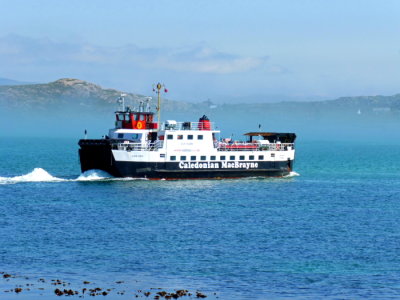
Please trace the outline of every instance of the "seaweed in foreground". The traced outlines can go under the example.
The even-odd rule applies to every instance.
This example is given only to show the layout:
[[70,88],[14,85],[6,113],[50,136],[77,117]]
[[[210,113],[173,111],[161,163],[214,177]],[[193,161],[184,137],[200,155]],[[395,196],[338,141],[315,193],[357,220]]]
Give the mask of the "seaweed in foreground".
[[[140,290],[130,289],[129,286],[122,286],[125,281],[115,281],[114,283],[122,288],[106,287],[100,287],[87,280],[83,281],[82,284],[75,284],[59,279],[50,279],[38,278],[38,279],[1,272],[3,281],[3,285],[11,286],[3,290],[4,293],[28,294],[29,293],[41,296],[46,296],[50,294],[62,297],[65,296],[74,296],[80,298],[99,296],[117,295],[121,296],[126,295],[126,296],[130,295],[135,298],[152,298],[156,300],[185,298],[190,299],[196,299],[207,298],[207,295],[197,290],[193,292],[186,289],[179,289],[171,291],[165,290],[161,288],[151,288],[148,290]],[[212,293],[214,297],[218,298],[216,293]]]

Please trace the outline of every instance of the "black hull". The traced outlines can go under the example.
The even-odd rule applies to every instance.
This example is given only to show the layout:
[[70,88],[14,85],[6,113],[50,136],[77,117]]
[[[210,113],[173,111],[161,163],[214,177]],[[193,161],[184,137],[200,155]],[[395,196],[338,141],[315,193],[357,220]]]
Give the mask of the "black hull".
[[97,169],[105,171],[114,176],[115,172],[114,167],[114,161],[111,150],[111,146],[108,140],[80,140],[79,143],[80,146],[79,153],[81,167],[81,171],[83,172],[94,169]]
[[[109,141],[105,140],[81,140],[79,143],[80,147],[79,152],[82,173],[83,172],[94,169],[103,170],[116,177],[127,177],[157,179],[207,179],[230,178],[259,177],[280,177],[289,175],[293,167],[293,161],[278,161],[274,162],[266,161],[241,161],[242,166],[239,168],[232,166],[228,168],[221,168],[222,162],[214,162],[218,167],[214,168],[205,162],[197,162],[206,168],[198,168],[198,164],[195,168],[181,168],[178,162],[154,163],[156,162],[137,162],[115,161],[113,157]],[[256,163],[256,167],[250,165]]]

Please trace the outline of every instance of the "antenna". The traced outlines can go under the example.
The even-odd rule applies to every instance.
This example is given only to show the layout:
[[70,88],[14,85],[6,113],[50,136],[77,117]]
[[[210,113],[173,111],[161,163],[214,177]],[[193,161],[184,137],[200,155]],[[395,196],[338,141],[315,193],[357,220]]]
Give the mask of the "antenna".
[[152,97],[147,97],[145,98],[146,106],[146,111],[149,112],[150,112],[150,103],[152,99]]
[[144,100],[142,99],[140,99],[139,104],[139,112],[143,112],[144,110]]
[[125,111],[125,98],[123,97],[127,96],[127,94],[121,93],[121,94],[117,99],[117,101],[120,106],[120,111]]

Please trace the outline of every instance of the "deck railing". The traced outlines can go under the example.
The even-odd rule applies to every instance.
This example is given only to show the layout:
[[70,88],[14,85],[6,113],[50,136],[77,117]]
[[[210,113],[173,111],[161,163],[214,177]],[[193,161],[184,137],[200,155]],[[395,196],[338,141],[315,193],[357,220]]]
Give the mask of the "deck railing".
[[[294,149],[294,143],[273,143],[262,145],[257,143],[239,142],[233,143],[216,143],[215,148],[219,151],[286,151]],[[111,145],[112,149],[116,150],[133,151],[156,151],[163,148],[164,141],[158,140],[159,141],[148,143],[141,143],[126,141],[120,141],[112,142]]]
[[294,149],[294,144],[292,143],[274,143],[264,144],[262,145],[258,143],[240,142],[236,142],[232,143],[218,143],[217,147],[216,147],[218,151],[285,151]]
[[138,143],[126,141],[122,142],[117,142],[111,143],[111,145],[112,149],[116,150],[135,151],[156,151],[161,148],[163,148],[163,141],[159,141],[147,143]]
[[215,127],[213,122],[206,123],[202,122],[181,122],[167,123],[167,122],[163,124],[163,129],[166,130],[214,130]]

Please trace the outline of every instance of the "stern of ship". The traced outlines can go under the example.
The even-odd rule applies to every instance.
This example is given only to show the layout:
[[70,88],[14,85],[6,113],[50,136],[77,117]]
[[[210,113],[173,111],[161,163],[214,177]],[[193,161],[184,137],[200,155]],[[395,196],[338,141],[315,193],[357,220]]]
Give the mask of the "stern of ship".
[[81,139],[78,144],[80,145],[79,154],[81,167],[81,171],[84,172],[89,170],[96,169],[102,170],[110,174],[116,176],[115,171],[113,167],[113,158],[112,154],[110,141],[106,139]]

